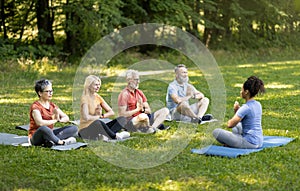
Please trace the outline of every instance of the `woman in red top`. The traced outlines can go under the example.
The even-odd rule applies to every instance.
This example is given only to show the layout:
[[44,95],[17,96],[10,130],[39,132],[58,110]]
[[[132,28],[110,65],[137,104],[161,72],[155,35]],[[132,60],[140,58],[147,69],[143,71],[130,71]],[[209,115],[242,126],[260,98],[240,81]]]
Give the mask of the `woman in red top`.
[[64,123],[69,122],[69,117],[52,102],[51,101],[53,93],[52,84],[49,80],[42,79],[35,82],[35,90],[39,98],[39,99],[32,104],[30,108],[30,124],[28,136],[32,145],[37,145],[41,146],[50,147],[54,145],[65,145],[69,144],[76,143],[76,139],[73,136],[77,134],[78,129],[76,126],[72,125],[67,126],[53,130],[54,124],[58,122]]

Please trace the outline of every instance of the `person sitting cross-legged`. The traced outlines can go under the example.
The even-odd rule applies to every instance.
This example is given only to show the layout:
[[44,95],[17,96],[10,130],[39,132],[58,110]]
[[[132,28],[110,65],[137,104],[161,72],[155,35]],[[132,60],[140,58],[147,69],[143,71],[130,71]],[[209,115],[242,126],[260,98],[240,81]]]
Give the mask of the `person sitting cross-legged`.
[[[134,70],[128,70],[126,73],[126,77],[127,85],[121,92],[118,97],[119,116],[123,116],[127,118],[128,122],[125,128],[130,131],[139,131],[147,133],[153,133],[158,130],[164,130],[169,128],[169,126],[162,125],[165,119],[169,112],[169,110],[165,107],[158,110],[152,113],[146,97],[144,93],[139,89],[138,89],[140,81],[138,71]],[[147,114],[149,121],[149,126],[141,128],[133,124],[141,124],[137,121],[139,121],[143,124],[148,124],[145,120],[144,114]],[[142,116],[136,117],[141,114]]]
[[59,128],[53,130],[54,124],[58,123],[65,123],[69,122],[69,117],[55,104],[51,101],[53,94],[52,84],[49,80],[45,79],[40,79],[35,84],[35,90],[39,98],[39,99],[32,104],[30,108],[30,124],[28,134],[30,144],[38,146],[51,147],[55,145],[67,145],[71,144],[76,143],[76,138],[72,136],[77,136],[78,127],[73,125],[69,125]]
[[[207,121],[212,119],[214,117],[210,114],[205,114],[209,105],[209,99],[206,97],[191,84],[189,82],[188,71],[185,65],[181,64],[175,67],[175,80],[169,84],[167,91],[166,102],[167,102],[167,106],[170,112],[170,116],[171,120],[181,121],[185,121],[197,123],[201,123],[203,121]],[[194,98],[197,102],[191,105],[190,106],[189,100]]]
[[126,117],[119,117],[111,120],[110,122],[106,123],[102,120],[114,116],[115,114],[112,108],[108,104],[98,93],[100,89],[101,85],[101,79],[94,75],[90,75],[86,77],[84,85],[84,90],[81,99],[81,106],[80,115],[81,113],[80,121],[80,125],[79,136],[84,139],[91,140],[105,140],[103,141],[114,139],[120,140],[130,138],[130,133],[126,131],[122,131],[122,130],[126,123]]

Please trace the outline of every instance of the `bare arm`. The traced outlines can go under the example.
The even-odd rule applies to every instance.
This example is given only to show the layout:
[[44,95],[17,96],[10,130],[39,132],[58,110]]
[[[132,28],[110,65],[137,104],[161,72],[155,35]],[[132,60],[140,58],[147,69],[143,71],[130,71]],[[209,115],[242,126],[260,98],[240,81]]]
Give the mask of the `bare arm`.
[[[119,116],[129,117],[132,116],[137,113],[144,110],[144,106],[145,108],[145,113],[147,109],[147,113],[148,112],[150,111],[151,113],[150,107],[149,106],[147,102],[142,102],[142,99],[140,99],[137,101],[136,108],[133,110],[127,110],[127,106],[119,106]],[[143,104],[145,103],[145,105]]]
[[140,109],[138,108],[135,109],[130,111],[127,111],[127,106],[119,106],[118,112],[119,114],[119,116],[129,117],[140,111]]
[[193,95],[193,98],[196,99],[200,100],[201,99],[205,97],[203,93],[197,90],[196,89]]
[[93,121],[99,119],[101,114],[97,114],[97,113],[94,115],[90,115],[89,112],[88,106],[85,102],[81,107],[82,107],[82,114],[81,114],[83,119],[87,121]]
[[227,126],[228,128],[232,128],[236,126],[242,119],[243,118],[241,118],[235,114],[230,120],[228,120]]
[[48,126],[54,124],[58,121],[58,119],[46,120],[42,119],[42,118],[41,114],[39,110],[33,110],[32,113],[33,118],[35,122],[38,126]]
[[68,115],[65,114],[61,109],[57,108],[54,110],[54,113],[58,114],[57,115],[56,119],[60,122],[64,123],[69,122],[69,118]]
[[105,101],[101,103],[101,107],[107,112],[105,114],[101,115],[101,118],[105,118],[110,117],[115,115],[115,114],[111,107],[105,102]]
[[144,101],[143,106],[145,109],[144,113],[149,114],[151,113],[151,109],[148,103],[149,102],[145,102]]
[[188,95],[184,97],[180,97],[176,94],[172,94],[171,97],[173,101],[177,104],[180,104],[181,102],[189,100],[191,97],[192,99],[192,95]]

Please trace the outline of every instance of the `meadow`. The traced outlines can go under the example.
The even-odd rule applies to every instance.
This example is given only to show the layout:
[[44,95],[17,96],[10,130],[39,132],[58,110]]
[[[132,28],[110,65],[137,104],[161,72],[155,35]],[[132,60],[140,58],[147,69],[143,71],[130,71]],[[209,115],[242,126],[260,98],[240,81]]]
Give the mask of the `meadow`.
[[[155,134],[131,134],[134,138],[124,142],[112,143],[91,143],[88,147],[64,152],[60,152],[40,147],[17,147],[0,145],[1,155],[0,170],[0,190],[17,190],[21,191],[38,190],[137,190],[159,190],[163,191],[182,190],[300,190],[299,151],[300,119],[300,61],[299,50],[291,49],[268,49],[266,50],[229,52],[225,51],[216,51],[212,52],[223,78],[226,92],[225,111],[220,114],[221,118],[217,123],[186,127],[175,122],[166,122],[172,128]],[[15,126],[29,123],[29,105],[38,98],[33,88],[35,79],[46,78],[53,80],[54,95],[52,100],[74,120],[76,119],[74,100],[72,96],[77,66],[46,59],[32,61],[21,58],[17,60],[8,61],[1,63],[1,71],[0,105],[1,121],[0,126],[1,132],[26,135],[26,131],[16,130]],[[191,154],[191,148],[200,148],[204,144],[218,144],[210,138],[210,131],[217,126],[225,128],[226,121],[233,115],[232,107],[235,100],[242,101],[239,97],[241,85],[251,75],[259,76],[265,83],[266,94],[257,97],[263,107],[263,117],[262,124],[265,135],[288,136],[296,139],[286,146],[266,149],[259,152],[233,159],[211,156]],[[117,112],[113,97],[126,84],[116,76],[124,71],[131,63],[146,59],[142,56],[128,52],[125,56],[120,56],[106,71],[106,75],[102,77],[102,85],[100,93],[113,107]],[[153,110],[164,106],[167,83],[162,83],[161,79],[171,82],[174,77],[172,71],[158,74],[149,72],[147,75],[141,75],[140,89],[144,91]],[[163,58],[174,64],[186,62],[189,67],[190,82],[211,99],[210,86],[206,82],[203,74],[185,58],[166,53]],[[131,152],[124,153],[124,148],[132,148],[135,152],[140,152],[135,161],[125,161],[132,160]],[[210,107],[208,112],[216,112]],[[155,57],[160,57],[158,52]],[[185,129],[182,134],[180,130]]]

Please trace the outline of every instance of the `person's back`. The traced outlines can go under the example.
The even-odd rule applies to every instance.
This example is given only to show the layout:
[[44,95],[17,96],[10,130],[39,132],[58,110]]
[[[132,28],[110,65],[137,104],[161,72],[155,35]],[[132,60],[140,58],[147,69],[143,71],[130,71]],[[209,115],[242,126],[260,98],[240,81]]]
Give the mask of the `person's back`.
[[241,121],[243,129],[243,135],[250,143],[259,145],[262,144],[263,140],[263,135],[261,123],[262,115],[262,109],[261,105],[258,101],[254,100],[249,100],[238,110],[236,114],[243,119]]

